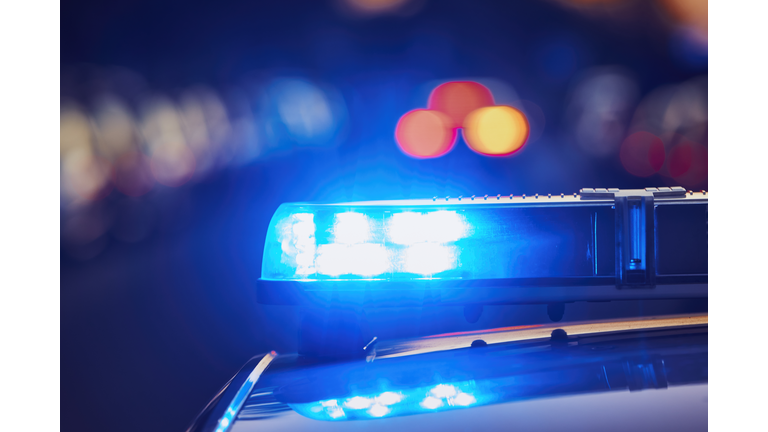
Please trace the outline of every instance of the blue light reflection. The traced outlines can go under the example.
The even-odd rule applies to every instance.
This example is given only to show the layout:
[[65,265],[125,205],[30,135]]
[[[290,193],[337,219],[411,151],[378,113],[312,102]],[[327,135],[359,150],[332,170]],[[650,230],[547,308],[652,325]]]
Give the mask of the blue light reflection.
[[483,396],[477,396],[478,391],[482,392],[474,381],[466,381],[457,383],[434,385],[399,391],[386,391],[379,394],[360,395],[342,399],[327,400],[315,402],[290,404],[291,408],[303,415],[313,419],[330,421],[364,419],[372,419],[390,416],[399,416],[462,408],[477,404],[491,403],[493,399],[492,392],[486,391]]

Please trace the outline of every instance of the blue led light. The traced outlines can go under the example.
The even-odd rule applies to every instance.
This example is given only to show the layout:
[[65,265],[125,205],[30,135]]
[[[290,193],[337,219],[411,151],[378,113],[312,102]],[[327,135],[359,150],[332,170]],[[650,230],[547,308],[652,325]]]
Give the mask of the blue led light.
[[335,243],[348,244],[354,244],[365,243],[371,239],[371,223],[369,219],[365,214],[353,212],[340,213],[335,215],[335,220],[332,228],[334,236]]
[[347,244],[332,244],[322,245],[318,248],[315,262],[317,274],[331,276],[349,275],[368,276],[381,275],[390,271],[391,264],[387,249],[383,245],[364,243],[351,245]]
[[316,250],[314,215],[306,213],[291,214],[277,224],[281,254],[280,262],[285,264],[295,269],[295,274],[298,276],[308,275],[314,273],[314,262]]
[[430,275],[439,273],[456,268],[459,254],[458,249],[454,246],[449,246],[432,243],[421,243],[407,247],[404,252],[403,257],[404,257],[403,270],[407,273],[412,273],[422,275]]
[[474,394],[480,391],[486,395],[480,398],[483,404],[493,402],[494,398],[489,390],[481,390],[474,381],[466,381],[457,383],[428,386],[398,391],[387,391],[377,394],[372,394],[361,396],[354,396],[344,399],[334,399],[315,402],[290,404],[291,408],[303,415],[314,419],[330,421],[366,419],[372,419],[390,416],[398,416],[462,408],[478,404],[478,397]]
[[274,215],[266,238],[261,279],[273,281],[465,279],[476,279],[587,276],[595,275],[594,210],[585,208],[551,209],[511,207],[501,204],[493,206],[462,206],[413,205],[405,207],[385,202],[340,205],[302,204],[283,204]]
[[466,221],[464,217],[455,211],[447,211],[443,210],[423,213],[409,212],[395,213],[389,220],[389,238],[394,244],[411,245],[421,243],[441,244],[455,242],[467,236],[471,227]]

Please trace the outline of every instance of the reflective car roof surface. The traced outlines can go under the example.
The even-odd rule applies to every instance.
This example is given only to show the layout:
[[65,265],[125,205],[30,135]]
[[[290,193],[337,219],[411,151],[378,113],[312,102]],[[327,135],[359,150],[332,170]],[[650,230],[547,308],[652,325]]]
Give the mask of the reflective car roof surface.
[[[219,419],[218,429],[237,432],[281,430],[467,430],[477,428],[489,430],[707,430],[708,335],[706,315],[527,326],[448,334],[397,341],[376,341],[367,348],[366,358],[343,360],[308,359],[294,355],[266,355],[252,365],[269,363],[253,385],[239,410],[235,409],[223,429]],[[257,366],[240,372],[249,375]]]

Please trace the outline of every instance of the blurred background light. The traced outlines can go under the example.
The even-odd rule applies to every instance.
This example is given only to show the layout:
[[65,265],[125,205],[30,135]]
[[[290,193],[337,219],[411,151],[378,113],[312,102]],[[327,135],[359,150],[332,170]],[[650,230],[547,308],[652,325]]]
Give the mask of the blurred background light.
[[708,155],[707,148],[702,145],[686,139],[678,143],[669,151],[668,164],[668,171],[675,183],[692,189],[701,187],[707,178],[708,172]]
[[543,111],[539,105],[532,101],[528,100],[517,100],[506,104],[518,109],[524,115],[529,127],[529,135],[525,143],[533,143],[540,139],[544,133],[546,124],[546,119]]
[[447,115],[451,121],[451,127],[456,128],[462,127],[468,114],[476,109],[494,105],[494,99],[491,91],[480,83],[468,81],[457,81],[442,84],[436,87],[430,95],[428,103],[428,109],[439,111]]
[[61,228],[62,246],[67,255],[78,261],[87,261],[97,256],[104,250],[108,243],[107,234],[112,225],[112,217],[107,208],[99,203],[87,206],[69,207],[62,219]]
[[180,98],[179,111],[181,115],[183,130],[188,146],[194,155],[196,176],[201,177],[208,175],[225,161],[229,155],[224,149],[231,134],[231,126],[226,108],[216,93],[206,87],[197,86],[185,91]]
[[589,69],[578,79],[572,91],[570,103],[567,112],[571,126],[571,135],[580,149],[590,156],[604,157],[617,153],[622,142],[639,93],[639,86],[629,72],[617,67],[602,67]]
[[113,94],[105,94],[98,97],[93,110],[93,121],[96,140],[95,140],[99,153],[108,159],[113,161],[126,152],[136,149],[137,143],[137,133],[132,113],[122,100]]
[[706,76],[701,76],[679,84],[661,86],[655,89],[645,96],[636,109],[632,121],[631,130],[646,130],[662,138],[667,135],[674,134],[684,135],[697,142],[705,143],[707,139],[708,105],[708,80]]
[[682,25],[694,29],[705,41],[708,35],[708,0],[660,0],[658,1],[672,18]]
[[663,142],[666,155],[664,162],[658,172],[665,178],[668,185],[678,185],[690,188],[702,188],[706,186],[708,158],[708,111],[707,106],[708,80],[705,75],[678,84],[661,86],[653,90],[640,102],[633,116],[630,131],[646,131],[658,137]]
[[97,154],[94,142],[94,132],[90,120],[77,104],[67,101],[62,104],[60,115],[60,144],[62,205],[73,203],[81,206],[84,202],[97,200],[107,195],[111,187],[110,179],[112,175],[112,168],[109,162]]
[[115,171],[113,180],[116,187],[119,191],[128,196],[137,197],[148,193],[153,187],[155,182],[150,165],[150,161],[143,153],[136,151],[130,151],[121,155],[115,162],[114,169]]
[[156,180],[161,184],[172,187],[177,187],[182,185],[191,179],[194,173],[196,166],[196,160],[194,155],[190,149],[182,145],[170,145],[158,147],[154,150],[151,161],[151,170]]
[[62,162],[61,172],[62,178],[62,191],[69,200],[77,200],[94,201],[105,197],[111,190],[112,167],[108,161],[94,154],[91,148],[82,146],[69,151]]
[[336,6],[344,15],[359,18],[369,18],[377,16],[392,15],[410,16],[417,12],[422,7],[425,0],[336,0]]
[[347,113],[343,98],[330,88],[322,88],[308,80],[295,78],[277,78],[266,84],[261,102],[266,121],[265,132],[270,148],[274,150],[284,150],[302,146],[319,147],[335,145],[344,135],[340,133],[345,125]]
[[621,163],[627,171],[636,176],[643,177],[647,177],[659,171],[663,166],[665,159],[665,151],[664,144],[660,138],[648,132],[641,131],[628,136],[623,142],[620,151],[620,155]]
[[452,148],[455,142],[456,133],[451,120],[448,116],[438,111],[421,109],[417,109],[407,113],[400,118],[396,127],[395,137],[398,145],[403,152],[410,156],[418,158],[432,158],[444,155]]
[[147,100],[143,109],[143,115],[141,128],[151,160],[150,164],[153,175],[158,182],[164,185],[172,187],[181,186],[192,178],[196,165],[195,156],[189,148],[183,130],[183,121],[174,103],[168,98],[158,95]]
[[516,152],[522,148],[529,136],[529,126],[524,114],[517,109],[507,106],[492,106],[478,109],[470,113],[465,120],[463,132],[465,140],[471,148],[479,153],[487,155],[509,155]]

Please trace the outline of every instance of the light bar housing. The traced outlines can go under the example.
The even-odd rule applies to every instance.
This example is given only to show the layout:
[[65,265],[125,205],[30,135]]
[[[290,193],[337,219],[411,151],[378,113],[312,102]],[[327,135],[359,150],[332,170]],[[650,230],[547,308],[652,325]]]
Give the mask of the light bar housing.
[[413,304],[505,304],[634,299],[707,297],[707,191],[693,192],[678,187],[635,190],[585,189],[574,195],[492,196],[324,204],[296,203],[281,205],[272,218],[265,243],[261,277],[256,284],[258,301],[265,304],[294,304],[339,302],[386,306]]

